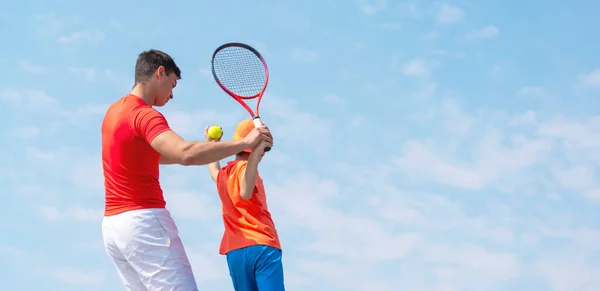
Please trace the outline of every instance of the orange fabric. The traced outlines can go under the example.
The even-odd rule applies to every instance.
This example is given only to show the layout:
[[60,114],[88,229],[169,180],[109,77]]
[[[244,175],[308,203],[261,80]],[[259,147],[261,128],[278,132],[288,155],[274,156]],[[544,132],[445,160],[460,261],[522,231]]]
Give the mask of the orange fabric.
[[[249,120],[244,120],[238,123],[238,125],[237,125],[233,136],[233,140],[240,140],[246,137],[254,128],[254,123],[252,119],[247,119]],[[247,150],[243,150],[243,152],[247,152],[248,153],[252,152],[252,149],[245,149]]]
[[109,216],[131,210],[147,208],[165,208],[165,202],[159,180],[159,164],[160,154],[150,146],[151,141],[159,134],[170,129],[169,125],[162,114],[146,104],[141,98],[133,95],[127,95],[111,105],[107,111],[102,124],[102,158],[105,183],[105,215]]
[[221,243],[219,253],[224,254],[230,251],[248,246],[260,244],[269,246],[281,249],[279,238],[274,223],[268,210],[265,192],[263,182],[258,174],[256,184],[252,197],[248,200],[244,200],[240,195],[240,179],[243,179],[243,174],[247,165],[247,161],[229,161],[227,165],[220,169],[217,180],[217,187],[220,198],[222,202],[222,212],[225,229]]

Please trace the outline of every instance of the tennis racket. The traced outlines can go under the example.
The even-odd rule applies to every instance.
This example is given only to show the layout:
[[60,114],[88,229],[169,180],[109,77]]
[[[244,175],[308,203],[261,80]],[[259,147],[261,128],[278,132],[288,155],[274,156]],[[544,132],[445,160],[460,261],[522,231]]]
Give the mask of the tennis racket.
[[[265,91],[268,83],[269,75],[267,64],[261,54],[254,48],[246,44],[233,42],[224,44],[218,47],[213,54],[212,59],[212,73],[218,85],[246,109],[253,119],[255,127],[262,127],[263,124],[259,115],[259,108],[263,94]],[[245,100],[257,99],[255,110],[254,112]],[[272,148],[266,147],[265,152],[269,151]]]

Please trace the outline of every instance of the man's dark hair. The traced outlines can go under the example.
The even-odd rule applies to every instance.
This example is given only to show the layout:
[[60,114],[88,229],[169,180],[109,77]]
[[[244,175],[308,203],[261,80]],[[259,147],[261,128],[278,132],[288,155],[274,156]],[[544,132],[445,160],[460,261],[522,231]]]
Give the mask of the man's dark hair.
[[143,83],[149,80],[154,72],[161,66],[163,66],[167,75],[175,73],[178,79],[181,79],[181,72],[179,68],[176,64],[172,57],[165,53],[159,50],[152,49],[140,53],[137,59],[135,69],[135,84]]

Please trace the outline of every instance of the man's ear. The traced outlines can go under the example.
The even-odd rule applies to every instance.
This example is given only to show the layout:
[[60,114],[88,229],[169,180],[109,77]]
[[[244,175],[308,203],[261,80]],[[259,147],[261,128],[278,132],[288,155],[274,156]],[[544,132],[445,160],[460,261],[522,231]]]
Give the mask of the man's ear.
[[156,71],[156,76],[158,80],[161,80],[165,75],[165,70],[164,66],[159,66],[157,70]]

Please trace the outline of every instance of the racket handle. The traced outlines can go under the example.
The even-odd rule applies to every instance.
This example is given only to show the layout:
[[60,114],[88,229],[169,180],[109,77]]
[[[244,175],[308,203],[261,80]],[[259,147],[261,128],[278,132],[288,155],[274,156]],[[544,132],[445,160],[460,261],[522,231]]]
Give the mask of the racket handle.
[[253,121],[254,125],[256,128],[263,127],[263,124],[259,116],[255,116],[254,118],[253,116]]
[[[253,121],[254,125],[256,128],[264,126],[259,116],[255,116],[254,118],[253,116]],[[267,152],[271,150],[271,147],[265,147],[264,151]]]

